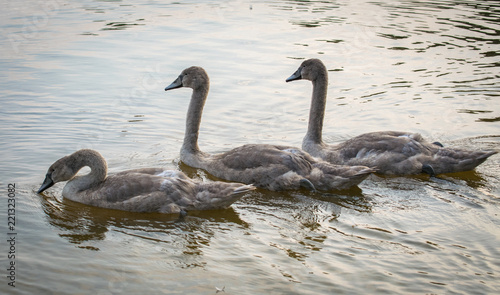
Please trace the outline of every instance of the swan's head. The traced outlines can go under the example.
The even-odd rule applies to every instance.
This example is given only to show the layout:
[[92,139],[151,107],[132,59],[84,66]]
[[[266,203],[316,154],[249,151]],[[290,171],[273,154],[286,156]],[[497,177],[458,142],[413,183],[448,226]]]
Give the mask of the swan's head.
[[37,193],[40,193],[51,187],[56,183],[63,181],[66,181],[72,178],[76,173],[66,164],[69,160],[70,162],[69,155],[58,160],[53,164],[51,165],[47,171],[46,176],[42,184]]
[[176,80],[164,89],[167,91],[173,89],[184,87],[188,87],[194,89],[201,87],[206,87],[209,83],[209,79],[207,74],[205,70],[200,67],[192,66],[182,71],[182,73],[178,76]]
[[327,73],[326,67],[324,65],[321,60],[317,59],[309,59],[302,62],[302,63],[295,73],[290,76],[290,77],[286,79],[286,82],[294,81],[297,80],[304,79],[312,81],[315,81],[318,77]]
[[77,173],[83,165],[82,164],[88,157],[95,156],[102,158],[102,157],[97,151],[86,149],[82,149],[70,155],[61,158],[52,164],[47,171],[46,176],[42,184],[37,193],[40,193],[51,187],[58,182],[67,181],[73,178]]

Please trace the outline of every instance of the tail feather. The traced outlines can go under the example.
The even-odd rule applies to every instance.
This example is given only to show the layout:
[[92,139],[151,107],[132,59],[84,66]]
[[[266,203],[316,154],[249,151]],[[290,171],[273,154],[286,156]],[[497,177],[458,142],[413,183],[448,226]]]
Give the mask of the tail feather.
[[498,151],[485,151],[481,154],[483,155],[478,156],[478,160],[482,160],[483,162],[488,158],[493,155],[498,153]]
[[249,185],[241,185],[241,186],[236,188],[232,193],[232,195],[235,195],[244,194],[248,192],[252,191],[256,189],[256,187],[251,184]]
[[430,163],[424,163],[431,165],[437,174],[443,173],[447,173],[467,171],[472,170],[479,165],[483,163],[486,159],[495,154],[499,151],[471,151],[458,149],[448,148],[441,148],[436,154],[433,161]]
[[252,185],[246,185],[238,183],[214,182],[209,183],[199,183],[196,198],[193,204],[195,210],[202,210],[221,209],[226,208],[241,198],[244,194],[256,189],[256,187]]
[[372,173],[376,173],[378,170],[375,168],[369,168],[367,167],[359,171],[354,175],[359,176],[365,176],[365,175],[367,176]]
[[360,183],[372,173],[376,172],[376,169],[363,166],[354,166],[336,165],[325,162],[313,164],[314,168],[309,178],[316,188],[320,190],[338,190],[347,189]]

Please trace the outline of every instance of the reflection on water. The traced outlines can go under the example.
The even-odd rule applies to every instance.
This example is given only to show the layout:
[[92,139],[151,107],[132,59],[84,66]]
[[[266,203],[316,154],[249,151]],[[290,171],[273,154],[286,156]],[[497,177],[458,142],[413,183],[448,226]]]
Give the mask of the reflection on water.
[[215,224],[228,222],[237,224],[244,228],[249,226],[239,218],[237,213],[231,208],[225,210],[192,212],[186,217],[175,214],[149,214],[134,213],[98,208],[89,206],[64,199],[61,201],[53,195],[43,194],[40,199],[43,210],[47,218],[48,223],[56,228],[60,236],[80,248],[98,251],[100,249],[92,245],[94,241],[105,240],[107,231],[114,231],[125,235],[160,243],[170,244],[174,242],[176,246],[184,249],[182,253],[190,255],[200,255],[202,251],[199,246],[209,246],[209,241],[213,233],[210,225],[205,223]]
[[71,206],[71,202],[64,199],[63,202],[59,201],[56,197],[42,195],[41,202],[42,207],[48,219],[49,224],[61,230],[60,236],[68,239],[71,243],[80,244],[83,242],[90,240],[100,240],[104,239],[107,228],[105,224],[98,223],[93,220],[88,218],[88,211],[78,210],[78,207]]
[[183,69],[192,65],[203,66],[210,75],[211,88],[201,124],[200,147],[209,152],[221,152],[248,143],[275,143],[299,146],[306,130],[311,88],[310,83],[287,84],[283,81],[305,58],[320,57],[328,68],[330,83],[323,138],[329,143],[337,143],[367,131],[402,130],[419,132],[429,140],[467,149],[499,149],[499,52],[500,8],[498,1],[296,1],[246,2],[194,1],[166,3],[161,1],[88,1],[70,2],[59,0],[42,2],[4,1],[0,15],[0,94],[1,178],[4,183],[14,182],[18,184],[19,256],[18,294],[69,294],[80,293],[113,294],[211,294],[223,286],[228,294],[294,294],[439,293],[496,294],[500,288],[498,281],[500,184],[499,155],[495,155],[476,170],[430,178],[426,174],[412,177],[371,176],[357,188],[335,193],[315,194],[305,191],[279,193],[257,190],[225,210],[191,212],[184,218],[174,215],[128,213],[91,207],[62,199],[58,185],[49,194],[35,195],[48,166],[57,159],[80,148],[96,148],[108,161],[110,173],[133,168],[158,166],[185,171],[188,176],[206,181],[217,180],[212,176],[179,163],[179,150],[183,140],[189,89],[167,97],[162,89]]

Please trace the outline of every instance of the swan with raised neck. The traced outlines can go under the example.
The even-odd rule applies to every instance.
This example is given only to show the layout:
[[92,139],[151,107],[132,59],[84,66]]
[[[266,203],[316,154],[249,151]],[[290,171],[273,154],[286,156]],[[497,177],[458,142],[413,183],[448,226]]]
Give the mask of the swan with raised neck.
[[431,143],[427,141],[418,133],[391,131],[373,132],[360,135],[337,145],[328,145],[323,142],[322,134],[327,95],[328,79],[328,71],[320,59],[309,59],[302,62],[299,68],[285,81],[288,82],[303,79],[311,81],[313,86],[307,133],[303,139],[302,148],[312,155],[334,164],[351,165],[365,165],[371,167],[376,167],[379,173],[393,175],[405,175],[418,174],[423,172],[432,175],[471,170],[482,163],[490,156],[497,153],[497,151],[472,151],[446,147],[438,142]]
[[[149,212],[176,213],[194,210],[209,210],[226,208],[239,199],[246,193],[255,189],[254,186],[237,183],[217,182],[201,182],[190,179],[184,173],[174,170],[167,170],[160,168],[144,168],[124,171],[107,177],[107,165],[105,159],[97,151],[89,149],[83,149],[75,152],[58,160],[49,167],[44,181],[37,193],[41,193],[59,182],[68,181],[62,191],[63,197],[76,202],[98,207],[137,212]],[[80,176],[75,176],[80,169],[87,166],[91,169],[90,173]]]
[[222,179],[250,184],[263,188],[276,191],[295,189],[303,187],[313,190],[332,190],[345,189],[358,184],[376,170],[362,166],[344,166],[334,165],[312,157],[305,152],[297,148],[288,146],[263,144],[249,144],[241,146],[220,154],[209,154],[201,151],[198,145],[198,138],[203,108],[207,98],[209,89],[209,78],[205,70],[200,67],[193,66],[182,71],[175,81],[165,88],[166,91],[182,87],[188,87],[193,89],[186,119],[186,130],[180,155],[181,161],[191,167],[203,169],[213,175]]

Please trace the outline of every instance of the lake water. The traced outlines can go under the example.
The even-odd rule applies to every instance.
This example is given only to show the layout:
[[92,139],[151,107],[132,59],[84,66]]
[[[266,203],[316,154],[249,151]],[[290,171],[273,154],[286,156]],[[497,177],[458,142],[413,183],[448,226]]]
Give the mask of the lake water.
[[[500,288],[500,155],[493,156],[474,171],[440,176],[390,177],[372,176],[352,191],[313,195],[302,191],[283,193],[256,190],[225,210],[194,213],[181,220],[172,215],[131,213],[95,208],[62,199],[60,183],[42,195],[36,194],[48,167],[59,158],[82,148],[95,148],[107,158],[110,173],[133,168],[162,166],[185,171],[192,177],[210,181],[211,176],[178,163],[190,90],[163,91],[184,68],[194,65],[203,66],[211,77],[211,89],[201,124],[200,147],[207,152],[219,152],[248,143],[276,143],[299,146],[306,130],[312,83],[305,81],[284,83],[305,58],[321,58],[329,70],[329,98],[323,136],[328,143],[337,143],[367,131],[398,130],[419,132],[426,138],[446,145],[474,149],[500,149],[500,3],[496,1],[345,1],[102,1],[0,1],[0,138],[0,177],[1,291],[13,294],[213,294],[225,285],[225,294],[499,294]],[[15,184],[15,227],[8,227],[8,184]],[[8,285],[11,262],[15,262],[15,288]],[[16,257],[8,257],[13,245]]]

